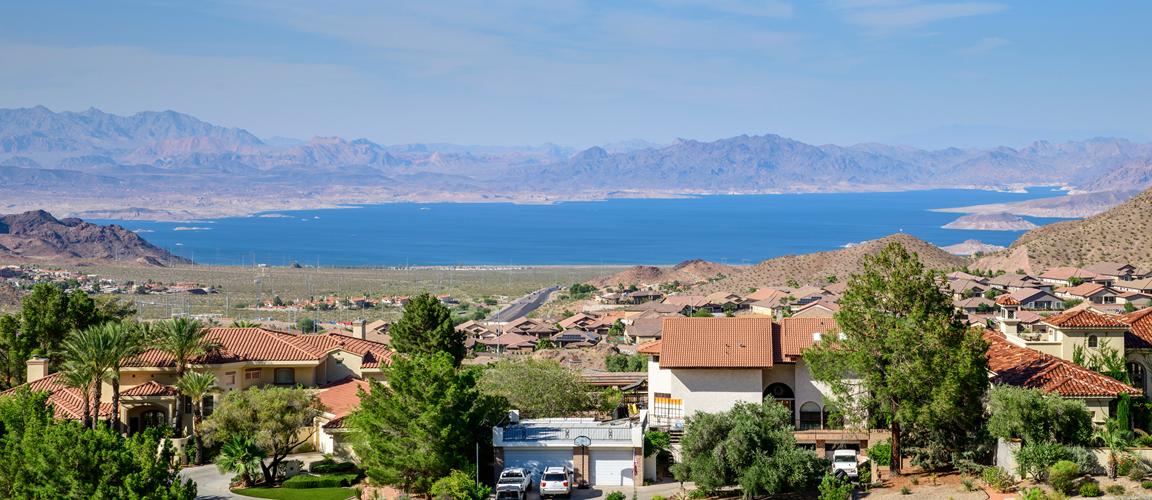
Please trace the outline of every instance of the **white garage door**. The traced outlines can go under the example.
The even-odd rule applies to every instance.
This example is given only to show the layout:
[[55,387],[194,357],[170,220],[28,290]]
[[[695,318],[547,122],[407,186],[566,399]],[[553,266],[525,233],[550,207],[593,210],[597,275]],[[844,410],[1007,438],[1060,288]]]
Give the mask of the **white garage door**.
[[634,470],[633,465],[633,453],[632,449],[616,450],[598,450],[592,449],[590,455],[591,484],[599,486],[633,485]]
[[520,467],[533,471],[533,485],[539,485],[540,475],[545,468],[553,466],[572,467],[573,453],[571,448],[563,449],[504,449],[504,468]]

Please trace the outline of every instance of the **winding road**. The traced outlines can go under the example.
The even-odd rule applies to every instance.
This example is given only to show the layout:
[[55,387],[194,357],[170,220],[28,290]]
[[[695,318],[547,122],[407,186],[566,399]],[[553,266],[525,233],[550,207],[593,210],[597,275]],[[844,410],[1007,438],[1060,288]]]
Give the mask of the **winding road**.
[[524,316],[537,309],[546,302],[550,295],[560,288],[556,286],[552,286],[528,294],[518,299],[504,308],[490,316],[487,321],[494,322],[508,322]]

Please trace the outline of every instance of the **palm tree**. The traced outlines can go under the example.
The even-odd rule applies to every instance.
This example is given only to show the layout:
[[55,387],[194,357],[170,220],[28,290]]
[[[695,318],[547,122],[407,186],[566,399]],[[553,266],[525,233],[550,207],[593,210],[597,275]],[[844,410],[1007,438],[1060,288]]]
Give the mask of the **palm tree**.
[[111,361],[109,377],[112,385],[112,406],[111,411],[113,428],[118,431],[122,430],[123,424],[120,420],[120,373],[121,369],[127,361],[143,352],[145,347],[143,340],[147,327],[143,328],[118,322],[106,324],[106,334],[111,337],[109,359]]
[[[185,318],[177,318],[162,323],[156,326],[156,348],[167,353],[173,358],[178,378],[183,377],[186,371],[188,362],[197,357],[205,355],[219,348],[219,344],[213,341],[207,337],[208,330],[198,321]],[[182,432],[183,398],[177,398],[173,423],[178,432]]]
[[1113,418],[1109,418],[1106,422],[1105,426],[1097,428],[1092,437],[1108,449],[1108,472],[1110,479],[1116,479],[1119,461],[1120,456],[1126,453],[1130,448],[1132,436],[1132,432],[1123,426],[1120,422]]
[[213,373],[192,371],[187,373],[177,381],[176,386],[182,395],[188,396],[191,400],[193,405],[193,438],[195,446],[195,463],[199,466],[203,461],[203,442],[200,430],[203,414],[203,399],[216,390],[216,377]]
[[262,326],[261,323],[244,320],[235,320],[231,323],[230,327],[235,328],[258,328]]
[[92,420],[91,421],[90,401],[92,393],[92,377],[88,371],[72,363],[65,365],[61,372],[61,376],[64,384],[69,387],[75,388],[80,390],[82,399],[82,420],[85,427],[91,426]]
[[233,472],[240,475],[246,487],[252,486],[252,476],[262,473],[261,465],[266,453],[249,438],[241,438],[237,437],[223,444],[216,460],[216,465],[221,472]]
[[111,324],[103,324],[72,332],[63,344],[67,359],[73,366],[73,370],[80,372],[89,377],[94,388],[92,402],[92,419],[91,426],[94,430],[99,424],[99,417],[102,395],[101,385],[114,364],[115,336],[111,331]]

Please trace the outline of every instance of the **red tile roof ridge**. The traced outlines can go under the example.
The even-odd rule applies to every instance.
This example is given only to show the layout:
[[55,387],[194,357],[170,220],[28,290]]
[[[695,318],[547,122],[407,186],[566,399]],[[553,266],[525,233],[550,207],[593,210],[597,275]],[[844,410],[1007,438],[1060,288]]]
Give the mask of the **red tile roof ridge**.
[[1114,397],[1121,393],[1140,394],[1140,390],[1116,380],[1055,356],[1014,344],[997,331],[988,329],[984,331],[983,337],[989,345],[987,355],[990,370],[996,374],[995,378],[998,382],[1020,387],[1035,388],[1067,397]]
[[1046,318],[1043,323],[1057,327],[1074,328],[1122,328],[1128,325],[1114,317],[1096,312],[1089,309],[1066,311],[1066,312]]

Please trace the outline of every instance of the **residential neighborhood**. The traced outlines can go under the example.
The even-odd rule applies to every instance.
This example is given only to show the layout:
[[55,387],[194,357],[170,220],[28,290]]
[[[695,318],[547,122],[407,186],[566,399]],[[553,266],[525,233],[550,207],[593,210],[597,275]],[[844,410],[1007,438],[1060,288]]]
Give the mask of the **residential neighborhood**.
[[[324,333],[291,332],[254,324],[215,326],[184,318],[131,326],[118,318],[70,335],[137,339],[88,392],[60,357],[29,356],[20,371],[8,372],[13,385],[0,395],[0,402],[30,392],[43,394],[54,419],[110,428],[129,437],[167,428],[172,461],[190,468],[206,461],[238,423],[230,421],[236,404],[255,405],[265,391],[288,391],[279,398],[304,398],[283,441],[265,450],[273,468],[249,473],[241,487],[322,476],[303,472],[319,462],[370,468],[379,459],[360,436],[371,424],[366,398],[380,391],[404,391],[399,379],[419,352],[451,352],[463,373],[480,370],[482,388],[525,382],[525,390],[499,397],[504,409],[485,424],[473,451],[475,479],[502,492],[508,471],[522,471],[525,484],[543,488],[556,469],[571,476],[571,487],[646,488],[675,479],[704,487],[695,471],[677,463],[696,464],[685,444],[697,446],[693,423],[704,416],[746,411],[745,404],[777,408],[790,445],[830,464],[848,455],[873,478],[896,477],[896,462],[878,454],[898,437],[892,428],[873,424],[868,414],[849,410],[858,382],[826,364],[858,334],[840,323],[860,307],[859,285],[839,283],[760,288],[746,292],[658,292],[661,283],[632,283],[632,291],[567,294],[552,299],[566,308],[560,316],[536,314],[505,321],[451,319],[449,296],[404,297],[405,315],[395,322],[358,320],[339,323]],[[1008,386],[1079,406],[1090,427],[1105,428],[1124,418],[1133,429],[1147,417],[1135,417],[1129,401],[1143,400],[1152,384],[1152,311],[1147,294],[1112,286],[1149,279],[1133,266],[1104,263],[1086,268],[1057,268],[1034,277],[1023,273],[986,276],[960,271],[924,278],[951,320],[985,347],[979,354],[990,390]],[[381,497],[426,483],[379,483],[369,468],[367,478],[341,483],[350,491]],[[986,467],[1019,468],[1020,452],[997,452],[987,458]],[[541,387],[531,378],[512,383],[520,370],[528,377],[566,377],[568,386]],[[901,469],[927,470],[915,453],[899,457]],[[560,402],[540,407],[539,391],[565,391]],[[43,282],[68,299],[89,293],[82,288],[61,288]],[[1019,442],[1000,436],[997,449],[1019,449]],[[64,351],[85,356],[75,340]],[[207,390],[194,387],[197,376],[209,381]],[[585,394],[605,402],[588,405]],[[372,396],[372,405],[391,404]]]

